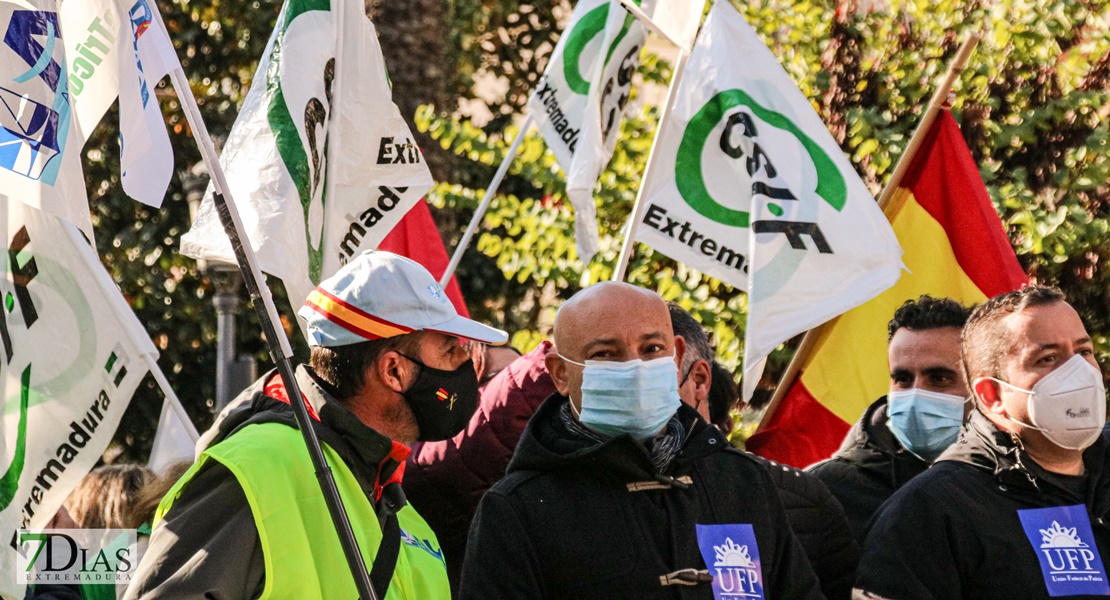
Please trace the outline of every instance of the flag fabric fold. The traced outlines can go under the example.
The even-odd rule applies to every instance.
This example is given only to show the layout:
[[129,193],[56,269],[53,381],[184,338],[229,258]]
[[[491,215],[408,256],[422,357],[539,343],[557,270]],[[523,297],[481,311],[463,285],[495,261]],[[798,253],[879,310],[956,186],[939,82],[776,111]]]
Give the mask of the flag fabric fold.
[[646,29],[615,0],[581,0],[575,7],[570,20],[550,58],[544,74],[528,103],[543,138],[567,176],[567,195],[575,211],[576,243],[579,259],[586,264],[598,250],[598,233],[593,192],[598,177],[611,158],[619,134],[621,119],[631,91],[632,80],[646,36]]
[[645,178],[642,215],[636,239],[673,258],[748,292],[748,323],[745,341],[745,388],[756,381],[764,358],[779,344],[864,302],[891,286],[900,277],[902,252],[887,220],[818,115],[741,14],[725,2],[715,3],[684,70],[675,99],[652,150],[660,157]]
[[[286,0],[246,98],[222,152],[221,163],[248,238],[259,259],[261,270],[281,278],[296,309],[315,285],[361,251],[374,248],[433,184],[427,165],[392,97],[375,29],[356,0]],[[196,258],[235,263],[231,247],[216,214],[210,188],[191,230],[182,237],[181,252]]]
[[901,303],[924,294],[951,298],[971,306],[998,294],[1018,289],[1027,282],[956,122],[948,111],[940,112],[885,212],[905,250],[904,260],[908,270],[895,286],[867,303],[843,315],[824,329],[780,406],[762,430],[749,438],[746,448],[765,457],[801,468],[830,456],[838,447],[850,428],[867,406],[887,392],[889,381],[887,362],[887,323]]
[[22,598],[27,589],[14,583],[17,551],[13,546],[18,528],[42,528],[88,471],[94,467],[111,440],[123,414],[156,357],[156,349],[91,247],[72,225],[21,203],[0,200],[0,229],[10,260],[3,262],[0,286],[5,304],[4,318],[0,320],[0,402],[3,411],[0,441],[0,536],[5,542],[0,553],[0,595]]
[[177,64],[177,57],[170,41],[153,12],[157,8],[153,0],[70,0],[62,4],[61,17],[63,30],[67,32],[66,43],[67,53],[72,57],[68,72],[79,134],[82,146],[118,96],[121,155],[121,179],[124,191],[134,199],[156,208],[161,206],[173,172],[173,154],[164,118],[155,94],[155,87]]

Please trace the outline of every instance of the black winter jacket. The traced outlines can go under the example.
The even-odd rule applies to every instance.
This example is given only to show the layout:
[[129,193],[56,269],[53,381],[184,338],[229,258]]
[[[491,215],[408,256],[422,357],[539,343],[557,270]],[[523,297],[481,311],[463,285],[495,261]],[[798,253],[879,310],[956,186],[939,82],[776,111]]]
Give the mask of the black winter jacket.
[[822,591],[829,600],[846,600],[850,598],[860,554],[860,548],[853,536],[843,508],[820,480],[811,473],[753,455],[768,471],[780,495],[792,530],[802,547],[820,583]]
[[819,478],[843,507],[856,540],[862,546],[869,520],[883,503],[897,490],[911,479],[925,471],[929,465],[905,449],[897,440],[887,427],[887,398],[884,396],[869,406],[859,421],[852,427],[837,453],[829,459],[806,469]]
[[556,394],[548,398],[529,422],[504,479],[492,487],[480,503],[470,535],[462,577],[461,596],[464,600],[605,598],[710,599],[714,596],[694,525],[750,524],[756,540],[766,600],[822,598],[818,583],[787,522],[782,504],[766,471],[753,458],[733,449],[715,427],[704,424],[693,409],[682,405],[677,414],[690,433],[666,474],[657,472],[645,447],[625,434],[598,445],[569,434],[558,413],[568,400]]
[[[1076,482],[1043,470],[1014,441],[976,410],[956,442],[927,471],[899,490],[877,513],[864,548],[856,585],[859,597],[904,600],[931,599],[1012,600],[1050,598],[1045,579],[1101,579],[1104,591],[1110,596],[1104,560],[1090,560],[1097,553],[1103,559],[1110,557],[1110,474],[1106,467],[1110,444],[1102,437],[1083,454],[1088,479],[1085,493]],[[1058,507],[1077,506],[1073,515],[1063,515]],[[1083,593],[1066,595],[1070,598],[1094,598],[1099,596]]]

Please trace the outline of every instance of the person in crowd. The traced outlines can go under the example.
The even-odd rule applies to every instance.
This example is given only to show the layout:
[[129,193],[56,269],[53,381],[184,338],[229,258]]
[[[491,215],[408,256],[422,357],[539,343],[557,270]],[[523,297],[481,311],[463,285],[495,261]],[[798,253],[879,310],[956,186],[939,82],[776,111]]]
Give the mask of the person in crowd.
[[960,334],[971,310],[951,299],[925,295],[901,305],[888,324],[889,393],[869,406],[849,432],[841,447],[833,457],[810,467],[809,471],[821,479],[844,508],[856,539],[862,545],[869,521],[878,509],[895,491],[920,474],[956,439],[970,406],[966,401],[970,394],[960,361]]
[[[378,597],[432,600],[450,597],[446,571],[435,535],[405,499],[399,485],[410,442],[448,439],[458,433],[471,417],[478,400],[476,374],[459,338],[504,344],[507,334],[459,316],[434,278],[416,262],[387,252],[364,252],[315,288],[298,314],[306,323],[311,355],[309,367],[298,367],[296,377]],[[282,378],[271,371],[243,393],[248,399],[221,420],[211,444],[163,500],[151,539],[127,598],[353,598],[357,592],[301,434],[297,429]]]
[[[768,472],[783,502],[791,529],[801,544],[812,568],[820,581],[822,591],[828,600],[846,600],[850,598],[860,551],[853,536],[843,509],[821,481],[808,472],[752,455]],[[686,348],[682,364],[679,391],[683,403],[698,410],[704,420],[718,426],[731,426],[729,411],[738,399],[738,389],[731,373],[714,358],[707,333],[691,314],[674,303],[667,303],[674,334],[683,338]],[[720,429],[726,433],[731,429]]]
[[[131,514],[141,495],[143,488],[155,479],[155,474],[147,467],[135,464],[114,464],[98,467],[85,476],[64,503],[64,508],[77,527],[84,529],[136,529],[131,523]],[[121,581],[115,585],[102,582],[80,582],[81,598],[85,600],[114,600],[126,590],[127,584]],[[140,556],[145,547],[145,542],[140,542],[134,549],[134,556]]]
[[1110,595],[1105,558],[1110,556],[1110,444],[1101,436],[1106,416],[1105,385],[1090,338],[1079,316],[1057,288],[1033,286],[994,297],[973,311],[962,333],[962,359],[975,399],[975,408],[959,438],[932,466],[893,495],[878,511],[865,543],[854,596],[860,598],[907,599],[929,598],[991,600],[1062,597],[1091,598]]
[[155,478],[154,472],[144,466],[133,464],[115,464],[98,467],[86,475],[66,500],[65,507],[70,515],[80,528],[89,529],[134,529],[130,518],[134,506],[138,500],[143,488]]
[[604,282],[578,292],[559,309],[554,325],[555,352],[548,353],[545,363],[558,391],[542,404],[527,426],[504,478],[483,497],[473,523],[463,569],[461,595],[464,600],[571,598],[715,598],[726,590],[775,598],[822,598],[818,582],[787,522],[782,503],[765,469],[749,456],[731,447],[725,437],[680,401],[677,369],[683,362],[685,343],[674,335],[666,305],[659,294],[620,282]]
[[497,375],[520,357],[521,353],[510,345],[496,346],[467,339],[463,344],[473,362],[480,388],[483,388]]
[[502,478],[527,422],[543,401],[556,390],[543,362],[553,346],[549,340],[544,342],[503,369],[481,390],[479,406],[466,428],[451,440],[416,443],[406,465],[404,488],[408,499],[436,534],[442,548],[453,593],[457,594],[469,529],[480,499],[493,484]]

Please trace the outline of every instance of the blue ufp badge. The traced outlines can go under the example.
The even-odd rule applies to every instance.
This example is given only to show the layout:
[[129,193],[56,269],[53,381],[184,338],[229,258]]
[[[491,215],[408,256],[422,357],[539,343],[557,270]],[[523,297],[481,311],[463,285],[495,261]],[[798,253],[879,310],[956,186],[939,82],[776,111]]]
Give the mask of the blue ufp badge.
[[1100,556],[1085,506],[1080,505],[1020,510],[1018,515],[1026,535],[1038,557],[1046,587],[1050,596],[1097,595],[1110,596],[1110,585],[1105,567]]
[[696,524],[696,532],[700,551],[710,574],[713,578],[712,588],[716,600],[764,600],[763,581],[759,552],[753,528],[750,524],[728,524],[708,525]]

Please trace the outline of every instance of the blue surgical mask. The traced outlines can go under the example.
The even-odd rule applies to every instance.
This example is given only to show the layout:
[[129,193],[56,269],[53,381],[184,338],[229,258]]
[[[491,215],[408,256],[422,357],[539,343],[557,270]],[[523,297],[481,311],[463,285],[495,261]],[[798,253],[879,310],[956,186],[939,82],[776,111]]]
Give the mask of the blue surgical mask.
[[908,390],[888,393],[888,428],[902,445],[913,454],[928,462],[932,462],[957,439],[963,421],[965,399],[958,396],[915,388]]
[[622,362],[588,360],[583,364],[559,356],[568,362],[584,367],[581,394],[580,422],[600,434],[612,437],[627,433],[640,442],[658,434],[682,404],[678,392],[677,368],[673,355],[647,361],[640,359]]

